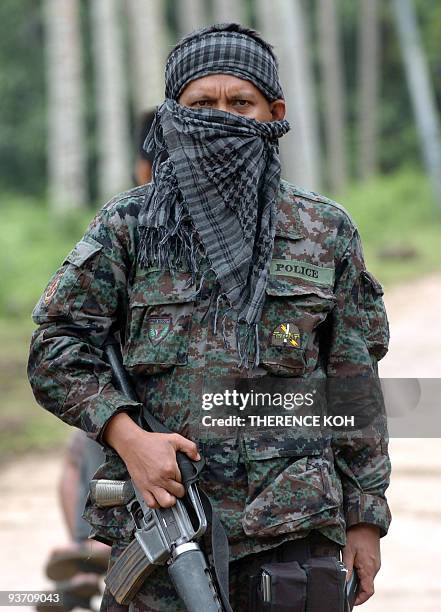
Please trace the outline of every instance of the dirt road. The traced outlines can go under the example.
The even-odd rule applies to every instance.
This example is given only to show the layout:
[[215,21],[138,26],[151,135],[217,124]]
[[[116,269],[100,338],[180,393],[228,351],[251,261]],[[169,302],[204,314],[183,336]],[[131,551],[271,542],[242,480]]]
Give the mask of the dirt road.
[[[369,612],[438,612],[441,608],[441,574],[439,559],[441,544],[441,441],[437,439],[395,439],[390,442],[394,469],[388,496],[393,516],[393,522],[388,537],[382,541],[383,566],[376,580],[376,596],[359,610]],[[48,551],[51,547],[65,542],[67,538],[57,503],[56,484],[59,474],[59,457],[54,456],[24,457],[9,464],[0,475],[1,506],[0,525],[1,559],[0,590],[26,589],[42,589],[50,586],[43,574],[42,568]],[[436,275],[412,284],[394,288],[387,296],[392,339],[390,352],[383,362],[381,372],[384,377],[439,377],[441,372],[441,319],[439,315],[441,300],[441,275]]]

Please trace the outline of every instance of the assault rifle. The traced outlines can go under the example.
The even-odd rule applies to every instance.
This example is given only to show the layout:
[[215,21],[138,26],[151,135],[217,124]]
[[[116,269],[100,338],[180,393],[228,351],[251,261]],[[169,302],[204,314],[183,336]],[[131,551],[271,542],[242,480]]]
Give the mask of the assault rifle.
[[[203,465],[203,459],[194,463],[183,453],[177,452],[176,456],[186,493],[183,499],[178,498],[174,507],[154,509],[148,507],[141,493],[132,481],[93,480],[90,487],[91,501],[102,507],[126,505],[135,524],[135,537],[112,566],[105,579],[106,584],[118,603],[128,605],[146,578],[160,565],[166,565],[171,579],[188,612],[232,612],[228,597],[228,543],[225,532],[206,495],[198,489],[197,480]],[[110,338],[103,348],[112,370],[115,387],[132,399],[139,401],[122,364],[120,349],[116,339]],[[198,542],[207,529],[207,518],[211,522],[214,572],[209,566]],[[138,422],[145,429],[159,433],[172,433],[145,409]]]

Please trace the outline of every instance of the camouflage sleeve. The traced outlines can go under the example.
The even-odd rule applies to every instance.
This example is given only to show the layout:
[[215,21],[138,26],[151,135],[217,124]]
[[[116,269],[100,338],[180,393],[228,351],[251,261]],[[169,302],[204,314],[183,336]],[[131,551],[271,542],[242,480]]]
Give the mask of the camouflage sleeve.
[[[377,361],[386,354],[389,340],[389,328],[379,283],[365,268],[362,249],[358,232],[354,230],[347,246],[336,267],[336,304],[332,314],[327,368],[329,377],[337,381],[341,393],[349,393],[351,411],[355,414],[358,408],[366,418],[369,410],[374,416],[366,421],[370,424],[357,434],[348,432],[334,438],[335,461],[342,480],[344,496],[344,508],[347,528],[358,523],[370,523],[378,526],[383,537],[387,532],[391,518],[385,495],[390,476],[390,462],[387,449],[388,443],[387,429],[382,395],[378,377]],[[366,381],[364,398],[361,392],[363,385],[359,381]]]
[[[138,404],[117,391],[112,385],[110,368],[103,358],[102,345],[109,332],[121,328],[126,298],[126,279],[130,258],[127,245],[120,240],[125,234],[123,221],[116,215],[109,215],[104,209],[94,220],[84,236],[67,257],[64,263],[52,278],[33,312],[33,320],[39,326],[32,336],[28,368],[28,375],[35,397],[39,404],[70,425],[83,429],[93,439],[101,440],[101,434],[109,419],[119,411],[137,408]],[[115,218],[119,219],[119,227],[115,222]]]

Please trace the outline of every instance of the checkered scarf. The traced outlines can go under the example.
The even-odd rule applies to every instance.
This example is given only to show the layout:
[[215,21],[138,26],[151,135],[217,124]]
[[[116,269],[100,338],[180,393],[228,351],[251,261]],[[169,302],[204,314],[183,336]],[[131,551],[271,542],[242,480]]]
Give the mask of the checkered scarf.
[[[237,115],[211,109],[193,109],[182,106],[168,97],[159,109],[146,144],[148,149],[154,149],[153,182],[149,187],[144,208],[140,217],[140,251],[139,262],[141,266],[175,269],[185,265],[195,281],[201,254],[206,256],[220,286],[214,324],[216,330],[218,310],[221,298],[226,300],[232,317],[236,320],[236,337],[240,366],[249,367],[259,363],[258,323],[261,317],[274,241],[276,208],[275,202],[280,180],[280,163],[278,153],[278,139],[289,130],[288,121],[260,122]],[[170,92],[177,96],[183,85],[178,85]]]
[[277,64],[272,54],[262,45],[250,36],[239,32],[227,30],[229,24],[218,24],[219,31],[207,32],[207,28],[202,29],[184,39],[171,53],[166,64],[165,75],[166,86],[165,91],[165,97],[177,100],[186,85],[192,80],[211,74],[229,74],[252,82],[265,96],[270,101],[284,98],[283,90],[279,81]]

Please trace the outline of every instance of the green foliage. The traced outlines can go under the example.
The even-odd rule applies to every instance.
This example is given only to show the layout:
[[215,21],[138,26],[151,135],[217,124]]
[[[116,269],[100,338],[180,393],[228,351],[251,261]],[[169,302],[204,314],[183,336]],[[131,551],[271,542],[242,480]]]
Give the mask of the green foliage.
[[93,215],[92,211],[61,220],[50,214],[46,207],[41,201],[2,195],[0,202],[0,213],[2,221],[0,225],[0,242],[2,246],[2,256],[0,260],[0,316],[17,318],[30,317],[32,309],[47,283],[49,278],[61,264],[64,258],[80,237]]
[[58,446],[65,441],[71,429],[52,415],[37,406],[27,379],[26,368],[28,348],[33,326],[30,319],[15,321],[0,319],[0,335],[2,341],[0,345],[0,387],[1,391],[0,414],[0,460],[18,454],[31,450],[37,451],[53,450],[54,446]]
[[[42,0],[0,0],[0,189],[43,197],[46,185],[46,123],[44,31]],[[420,165],[420,153],[399,45],[390,2],[379,2],[381,38],[381,93],[379,119],[380,144],[379,148],[380,168],[383,173],[393,172],[406,164]],[[359,34],[359,3],[352,0],[338,0],[345,71],[348,129],[347,138],[353,177],[356,171],[358,87],[357,63]],[[81,4],[81,15],[86,99],[84,107],[86,111],[89,178],[92,196],[96,193],[96,117],[94,73],[92,57],[93,32],[90,27],[90,3],[83,0]],[[441,72],[441,3],[437,0],[415,0],[420,20],[421,32],[438,103],[441,107],[441,79],[436,78]],[[313,33],[313,58],[317,64],[318,34],[314,25],[317,1],[305,3]],[[169,0],[165,3],[171,45],[176,37],[176,3]],[[255,0],[238,0],[246,3],[248,16],[255,17]],[[128,40],[131,36],[125,21],[121,25]],[[129,59],[125,58],[129,74]],[[319,97],[319,109],[324,103]]]
[[39,4],[32,0],[1,0],[0,5],[0,98],[1,102],[0,123],[0,188],[26,193],[43,194],[46,180],[45,159],[46,134],[43,32]]
[[380,177],[363,185],[352,185],[341,200],[353,217],[361,233],[367,264],[374,274],[386,285],[395,284],[401,281],[419,277],[441,268],[440,250],[441,216],[434,207],[428,180],[421,174],[411,169],[386,177]]

